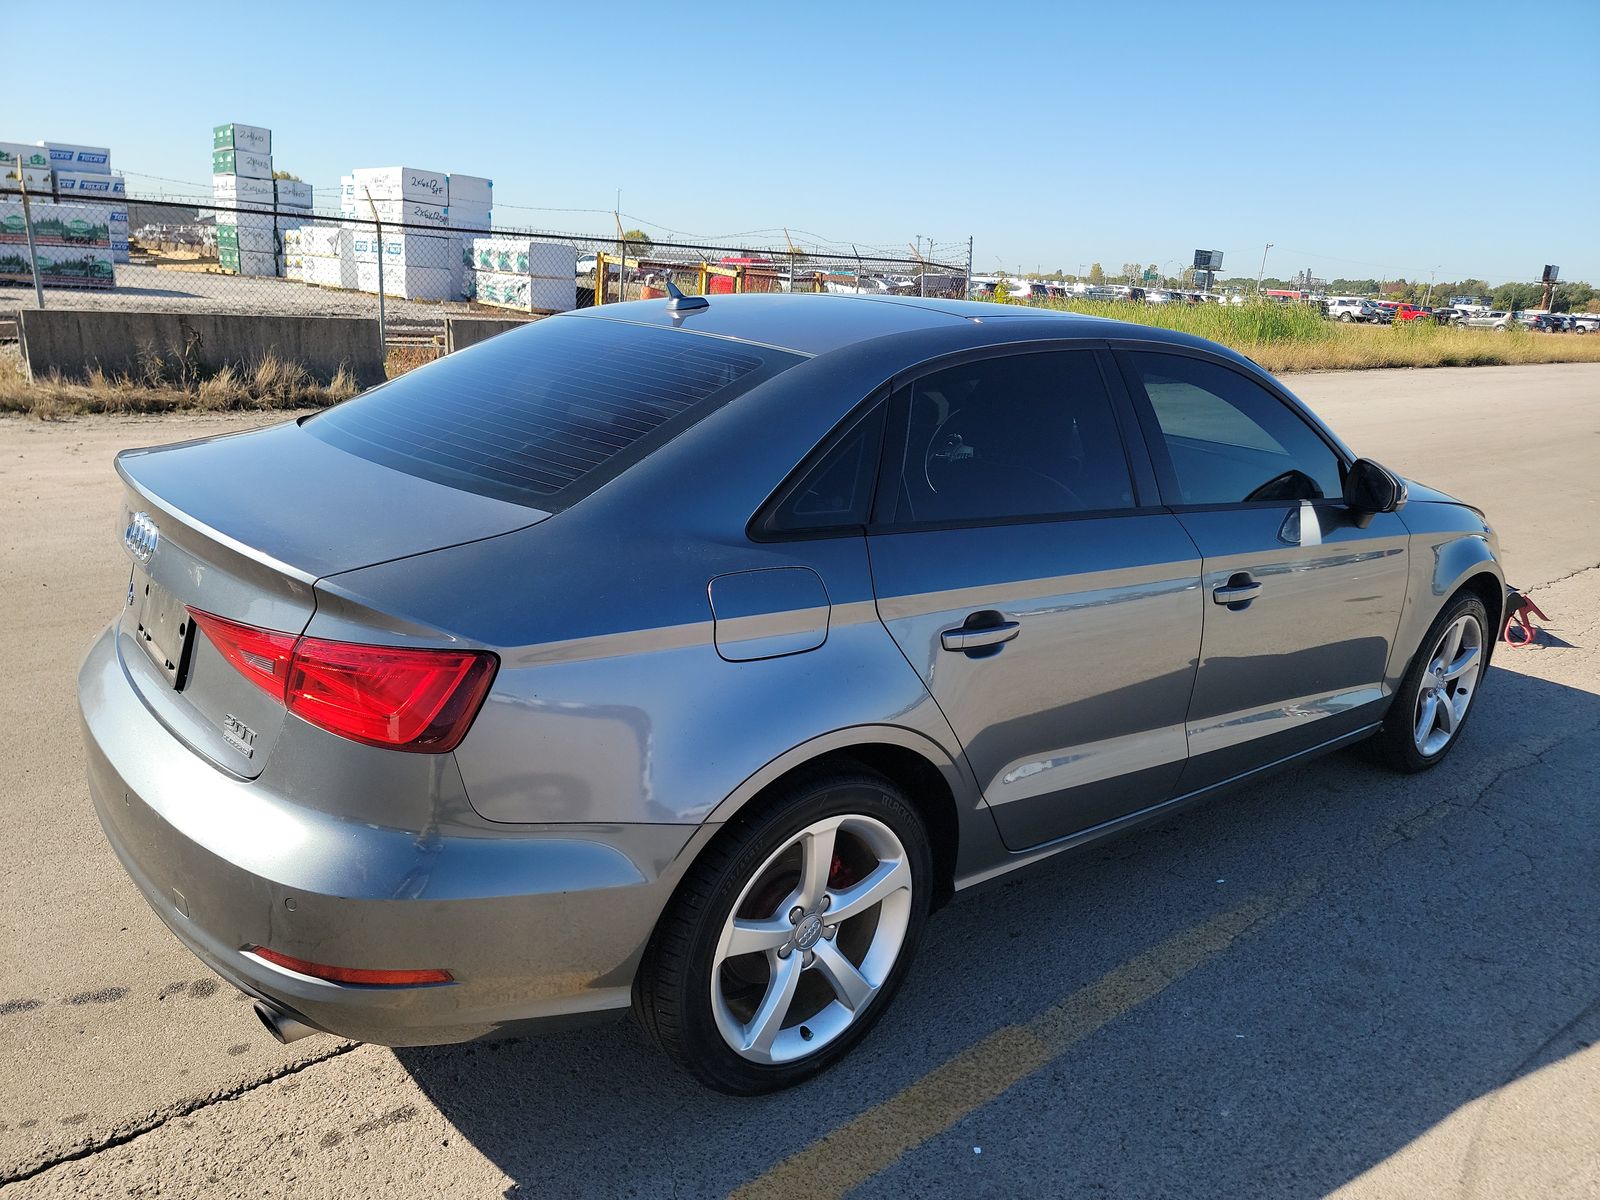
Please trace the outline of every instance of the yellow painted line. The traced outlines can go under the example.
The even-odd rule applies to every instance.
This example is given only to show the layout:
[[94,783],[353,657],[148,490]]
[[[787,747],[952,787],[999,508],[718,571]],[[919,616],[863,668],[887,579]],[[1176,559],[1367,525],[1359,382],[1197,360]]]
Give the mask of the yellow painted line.
[[1000,1028],[889,1098],[826,1135],[731,1193],[739,1200],[843,1197],[916,1147],[949,1128],[1079,1042],[1221,954],[1248,928],[1283,917],[1305,899],[1309,889],[1296,889],[1286,897],[1254,900],[1176,935],[1124,963],[1024,1023]]
[[[951,1127],[1093,1033],[1217,957],[1248,929],[1280,920],[1320,891],[1327,880],[1307,875],[1295,880],[1278,896],[1254,900],[1183,931],[1122,964],[1026,1022],[998,1029],[881,1103],[869,1109],[730,1193],[735,1200],[820,1200],[843,1197],[923,1143]],[[1354,860],[1369,860],[1464,810],[1460,802],[1442,801],[1392,828],[1376,831],[1354,848]]]

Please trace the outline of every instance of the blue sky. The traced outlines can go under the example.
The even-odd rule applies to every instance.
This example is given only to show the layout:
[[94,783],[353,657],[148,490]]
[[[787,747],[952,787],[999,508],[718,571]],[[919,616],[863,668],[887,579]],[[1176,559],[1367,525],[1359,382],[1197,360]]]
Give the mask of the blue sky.
[[920,235],[950,249],[974,236],[976,270],[1187,262],[1195,247],[1223,249],[1228,274],[1254,274],[1269,240],[1268,274],[1407,277],[1534,279],[1543,262],[1559,263],[1563,278],[1599,281],[1600,4],[1428,3],[871,4],[737,5],[705,0],[628,5],[360,4],[189,5],[76,2],[69,40],[49,4],[15,4],[7,45],[51,48],[13,56],[0,76],[0,140],[52,139],[108,146],[138,192],[207,184],[211,125],[232,120],[272,128],[276,164],[328,190],[353,166],[409,165],[493,177],[497,223],[604,233],[619,187],[625,224],[707,238],[781,242],[784,225],[799,239],[901,248]]

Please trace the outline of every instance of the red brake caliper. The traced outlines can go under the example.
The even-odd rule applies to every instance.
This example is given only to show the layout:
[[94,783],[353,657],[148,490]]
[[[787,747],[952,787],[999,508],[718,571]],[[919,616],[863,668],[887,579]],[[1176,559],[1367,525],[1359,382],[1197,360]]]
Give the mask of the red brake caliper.
[[836,852],[831,861],[828,883],[830,888],[840,888],[847,887],[858,881],[852,872],[848,869],[839,855]]

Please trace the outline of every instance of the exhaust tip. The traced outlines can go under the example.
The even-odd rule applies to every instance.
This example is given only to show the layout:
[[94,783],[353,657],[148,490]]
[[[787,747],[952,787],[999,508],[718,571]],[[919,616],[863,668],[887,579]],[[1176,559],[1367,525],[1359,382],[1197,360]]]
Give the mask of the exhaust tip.
[[317,1033],[321,1032],[308,1024],[262,1001],[258,1001],[253,1004],[253,1009],[259,1021],[277,1042],[285,1045]]

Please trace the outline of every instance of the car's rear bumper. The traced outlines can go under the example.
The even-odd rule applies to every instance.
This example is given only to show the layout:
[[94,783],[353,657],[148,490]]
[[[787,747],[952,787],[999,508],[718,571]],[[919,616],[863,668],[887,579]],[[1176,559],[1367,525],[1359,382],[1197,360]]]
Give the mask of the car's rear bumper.
[[[263,779],[246,782],[218,769],[185,748],[143,703],[125,672],[112,630],[93,645],[80,671],[79,689],[90,790],[102,825],[119,858],[152,907],[190,950],[235,986],[333,1034],[392,1046],[456,1042],[626,1007],[637,962],[694,840],[710,833],[704,826],[666,825],[397,829],[342,818],[295,804]],[[386,987],[333,984],[275,966],[247,951],[261,945],[308,962],[371,969],[447,969],[455,982],[425,986]]]

